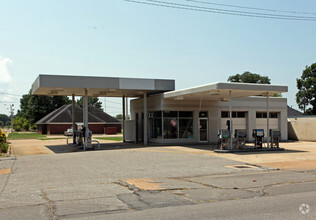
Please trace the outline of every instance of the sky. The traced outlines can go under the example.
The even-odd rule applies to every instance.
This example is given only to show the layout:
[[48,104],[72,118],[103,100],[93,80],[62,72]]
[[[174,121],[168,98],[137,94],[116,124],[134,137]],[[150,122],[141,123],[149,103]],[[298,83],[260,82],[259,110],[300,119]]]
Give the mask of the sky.
[[[177,90],[219,81],[226,82],[229,76],[247,71],[270,77],[272,84],[288,85],[289,92],[283,95],[291,106],[298,109],[295,99],[296,89],[296,79],[300,77],[306,66],[316,62],[316,45],[315,41],[316,31],[316,19],[309,21],[287,20],[240,16],[179,9],[140,4],[121,0],[27,0],[0,0],[0,114],[9,114],[8,106],[14,104],[15,114],[19,107],[21,95],[28,93],[37,76],[43,74],[124,77],[175,79]],[[286,15],[316,17],[316,1],[310,0],[200,0],[207,2],[286,11],[307,12],[312,14],[287,13]],[[250,11],[256,13],[273,13],[271,12],[220,6],[183,0],[160,0],[165,2],[220,9]],[[121,100],[106,98],[105,111],[112,115],[121,113]],[[137,0],[141,2],[158,3],[153,1]]]

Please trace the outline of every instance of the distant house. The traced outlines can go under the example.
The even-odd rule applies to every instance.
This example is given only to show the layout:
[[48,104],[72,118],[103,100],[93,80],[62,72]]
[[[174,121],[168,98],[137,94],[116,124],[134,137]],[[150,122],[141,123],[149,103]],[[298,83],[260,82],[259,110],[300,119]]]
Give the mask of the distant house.
[[316,115],[305,115],[301,112],[294,109],[288,106],[288,136],[289,140],[308,141],[316,141],[316,137],[315,133],[316,127]]
[[[38,133],[43,134],[64,134],[64,131],[72,127],[72,106],[70,103],[69,105],[65,105],[55,110],[47,115],[41,119],[36,123],[37,125]],[[88,106],[88,112],[89,129],[95,134],[101,134],[105,133],[110,128],[115,128],[119,134],[121,131],[121,122],[115,118],[109,115],[102,110],[92,106]],[[77,105],[75,107],[75,120],[76,124],[83,122],[83,108]]]
[[297,110],[292,108],[289,106],[287,106],[287,113],[288,117],[303,116],[303,113]]

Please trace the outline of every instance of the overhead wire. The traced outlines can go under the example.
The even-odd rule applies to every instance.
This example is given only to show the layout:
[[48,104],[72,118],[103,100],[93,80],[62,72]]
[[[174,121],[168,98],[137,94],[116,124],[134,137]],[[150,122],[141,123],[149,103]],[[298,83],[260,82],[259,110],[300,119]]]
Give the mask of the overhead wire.
[[316,17],[306,16],[293,16],[289,15],[273,14],[261,13],[245,11],[230,10],[224,9],[214,8],[204,7],[192,5],[173,3],[164,1],[150,0],[123,0],[123,1],[140,4],[155,6],[162,7],[177,9],[194,11],[212,13],[230,15],[241,16],[245,17],[266,18],[272,19],[287,20],[308,21],[316,21]]
[[11,94],[11,93],[0,92],[0,94],[3,94],[13,96],[17,96],[20,97],[24,95]]
[[196,3],[211,5],[215,5],[219,6],[230,7],[246,9],[255,10],[263,11],[278,12],[284,13],[301,14],[305,14],[316,15],[316,12],[312,12],[298,11],[290,11],[286,10],[272,9],[265,8],[251,7],[238,5],[228,4],[218,3],[205,1],[195,0],[183,0],[186,1]]

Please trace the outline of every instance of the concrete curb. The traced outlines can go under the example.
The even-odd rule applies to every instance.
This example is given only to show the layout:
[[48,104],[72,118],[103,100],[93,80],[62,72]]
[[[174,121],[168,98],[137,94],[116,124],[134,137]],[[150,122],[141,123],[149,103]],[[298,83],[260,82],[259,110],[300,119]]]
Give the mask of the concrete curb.
[[282,148],[264,148],[260,149],[243,149],[237,150],[239,149],[231,150],[214,150],[215,153],[235,153],[252,152],[258,152],[275,151],[283,151],[286,149]]

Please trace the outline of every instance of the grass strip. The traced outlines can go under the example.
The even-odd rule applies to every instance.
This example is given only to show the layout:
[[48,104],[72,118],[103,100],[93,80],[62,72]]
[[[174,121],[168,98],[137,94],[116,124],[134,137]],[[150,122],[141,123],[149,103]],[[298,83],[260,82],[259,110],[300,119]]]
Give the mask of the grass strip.
[[8,139],[12,140],[25,139],[35,139],[46,138],[46,135],[39,134],[34,132],[23,133],[19,132],[13,132],[8,135]]
[[96,137],[93,139],[107,140],[118,141],[122,141],[123,139],[123,137]]

